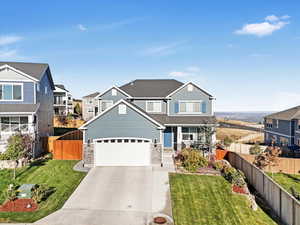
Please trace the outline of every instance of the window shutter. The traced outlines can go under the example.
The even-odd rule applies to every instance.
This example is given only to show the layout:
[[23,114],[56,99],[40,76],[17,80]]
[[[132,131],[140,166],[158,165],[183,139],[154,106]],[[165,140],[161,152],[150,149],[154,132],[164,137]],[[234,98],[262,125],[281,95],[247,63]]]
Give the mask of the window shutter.
[[178,113],[179,111],[179,103],[177,102],[175,102],[175,113]]
[[207,106],[206,102],[202,102],[202,113],[207,113]]

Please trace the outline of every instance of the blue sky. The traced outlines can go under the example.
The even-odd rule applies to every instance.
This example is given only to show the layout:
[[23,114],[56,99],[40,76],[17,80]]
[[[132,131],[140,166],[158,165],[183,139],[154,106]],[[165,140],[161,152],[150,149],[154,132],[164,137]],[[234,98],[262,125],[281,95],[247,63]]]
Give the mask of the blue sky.
[[300,103],[300,2],[296,0],[284,1],[275,0],[255,1],[201,1],[197,0],[147,1],[140,0],[134,1],[60,1],[52,0],[46,4],[42,1],[23,1],[11,0],[3,3],[0,18],[0,61],[49,62],[56,83],[62,83],[78,98],[95,91],[103,91],[114,84],[119,85],[137,78],[173,78],[183,81],[193,81],[217,97],[216,111],[266,111],[280,110]]

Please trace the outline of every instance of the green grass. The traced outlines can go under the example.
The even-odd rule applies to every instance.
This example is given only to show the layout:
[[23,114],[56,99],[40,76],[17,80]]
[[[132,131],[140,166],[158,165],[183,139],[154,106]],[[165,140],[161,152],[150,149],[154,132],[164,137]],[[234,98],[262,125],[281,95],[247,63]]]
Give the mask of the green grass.
[[266,213],[259,208],[256,212],[249,207],[249,203],[245,196],[232,194],[231,190],[231,186],[223,177],[213,176],[184,175],[182,174],[171,174],[170,177],[171,192],[173,212],[173,216],[176,225],[244,225],[248,224],[255,225],[271,225],[276,224]]
[[268,173],[268,175],[280,185],[287,191],[290,193],[291,193],[291,187],[293,187],[296,191],[300,193],[300,175],[295,175],[280,173],[274,173],[272,176],[272,173]]
[[[18,170],[17,173],[17,179],[16,179],[19,184],[27,183],[40,184],[46,184],[51,187],[55,187],[56,191],[45,201],[39,204],[39,209],[34,212],[14,212],[12,213],[0,212],[0,222],[33,222],[44,217],[61,208],[65,202],[76,188],[87,173],[78,172],[74,171],[73,167],[78,161],[50,160],[48,161],[36,163],[32,165]],[[12,170],[2,170],[0,173],[0,201],[2,204],[5,199],[3,193],[11,182],[12,174]]]

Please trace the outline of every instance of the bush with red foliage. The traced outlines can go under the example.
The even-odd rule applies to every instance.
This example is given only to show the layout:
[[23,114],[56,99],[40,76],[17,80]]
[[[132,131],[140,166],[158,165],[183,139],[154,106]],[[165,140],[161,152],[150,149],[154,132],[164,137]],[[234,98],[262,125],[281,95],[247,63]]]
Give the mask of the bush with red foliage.
[[[0,206],[0,212],[30,212],[35,211],[38,209],[38,205],[31,199],[17,199],[13,201],[7,201],[5,204],[1,205]],[[28,207],[29,206],[31,207]]]

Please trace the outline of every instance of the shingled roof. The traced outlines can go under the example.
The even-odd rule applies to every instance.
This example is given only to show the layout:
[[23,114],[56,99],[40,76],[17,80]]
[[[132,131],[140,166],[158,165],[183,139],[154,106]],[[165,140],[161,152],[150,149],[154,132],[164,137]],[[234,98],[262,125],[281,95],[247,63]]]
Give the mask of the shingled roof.
[[183,83],[173,79],[138,79],[133,81],[132,81],[120,87],[119,88],[133,97],[165,97],[183,85]]
[[271,114],[265,117],[266,119],[270,119],[287,120],[300,119],[300,106],[297,106],[286,110]]
[[49,70],[48,76],[53,89],[54,89],[54,85],[51,73],[48,64],[40,63],[34,63],[16,62],[10,62],[0,61],[0,67],[6,65],[10,66],[32,77],[40,81],[46,71]]
[[60,84],[55,84],[55,87],[57,87],[68,92],[69,92],[65,87],[64,85]]
[[95,92],[93,93],[85,96],[82,98],[93,98],[99,95],[101,93],[99,92]]
[[3,113],[22,113],[31,113],[36,112],[39,106],[39,104],[0,104],[0,114]]

